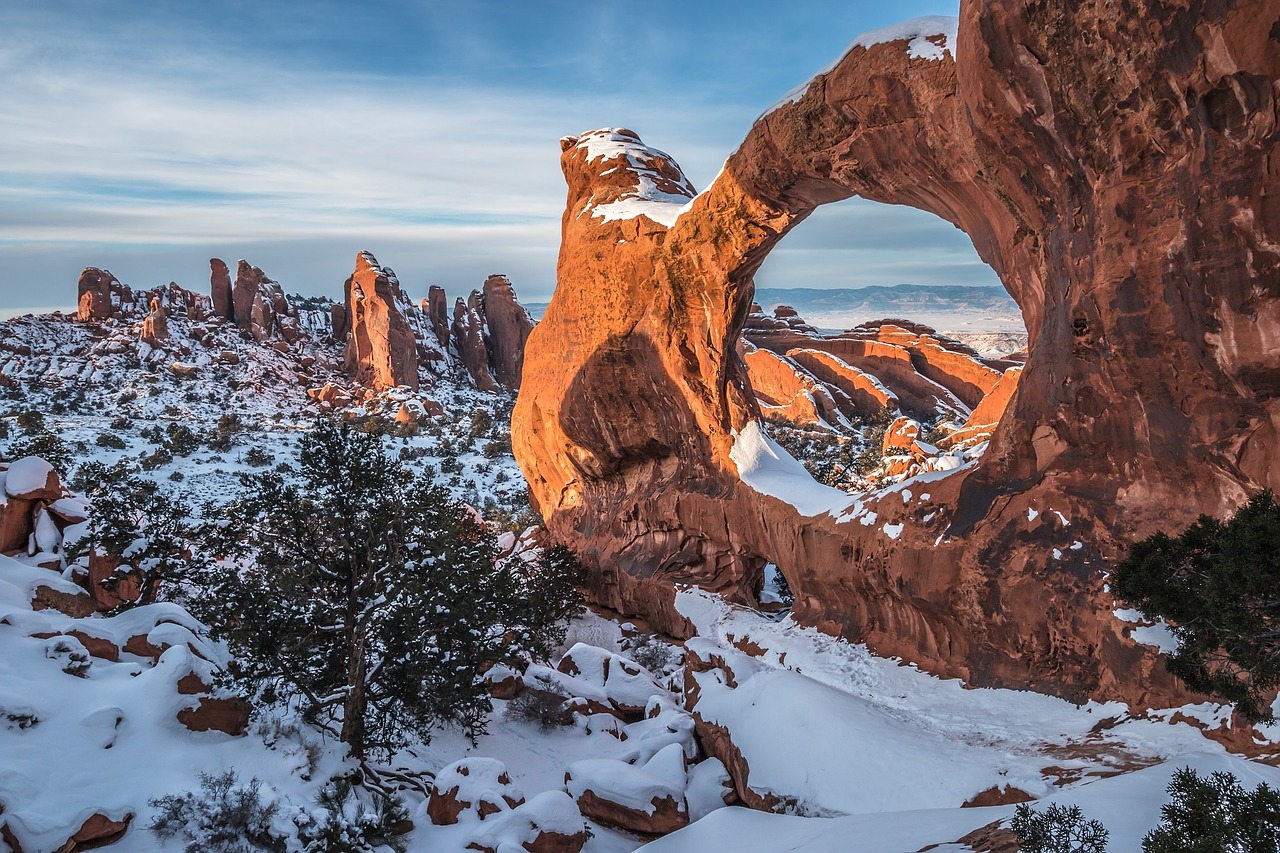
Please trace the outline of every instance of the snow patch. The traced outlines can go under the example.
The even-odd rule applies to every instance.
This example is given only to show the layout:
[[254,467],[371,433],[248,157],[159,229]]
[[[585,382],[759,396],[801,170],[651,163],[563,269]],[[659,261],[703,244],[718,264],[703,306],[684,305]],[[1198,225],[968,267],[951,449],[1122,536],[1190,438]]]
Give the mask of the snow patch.
[[740,479],[757,492],[776,498],[794,507],[801,515],[810,517],[825,514],[837,516],[855,500],[845,492],[819,483],[785,450],[765,434],[759,423],[752,421],[734,433],[734,444],[729,456],[738,469]]
[[[831,72],[856,48],[869,49],[875,45],[905,40],[910,58],[934,61],[943,59],[946,53],[951,53],[954,59],[958,30],[958,18],[949,16],[925,16],[863,33],[856,38],[835,61],[829,64],[803,83],[789,91],[779,100],[763,112],[760,119],[788,104],[797,102],[803,98],[813,81]],[[941,46],[929,39],[942,36],[943,42]]]

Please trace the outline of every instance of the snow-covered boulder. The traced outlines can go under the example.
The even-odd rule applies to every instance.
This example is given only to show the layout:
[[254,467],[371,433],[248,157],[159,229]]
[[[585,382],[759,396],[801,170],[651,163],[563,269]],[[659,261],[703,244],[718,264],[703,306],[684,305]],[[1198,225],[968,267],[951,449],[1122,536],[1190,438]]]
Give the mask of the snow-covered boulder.
[[526,684],[532,679],[547,683],[566,695],[583,701],[572,705],[576,710],[589,714],[604,712],[616,714],[628,718],[640,718],[654,695],[670,695],[649,671],[629,659],[597,647],[578,642],[559,661],[556,670],[535,666],[526,670]]
[[573,800],[563,792],[554,790],[541,793],[515,809],[497,816],[479,828],[466,848],[484,853],[503,853],[523,850],[532,853],[579,853],[587,842],[588,832],[583,818]]
[[492,667],[484,674],[484,683],[491,696],[496,699],[509,700],[514,698],[524,691],[525,685],[521,673],[507,666],[500,664]]
[[452,763],[438,772],[427,806],[427,812],[433,824],[439,826],[452,825],[472,814],[478,820],[516,808],[525,802],[524,796],[512,781],[503,762],[491,758],[473,757]]
[[606,825],[645,835],[664,835],[689,824],[689,815],[685,794],[688,778],[684,753],[679,744],[671,744],[640,766],[613,759],[588,759],[572,763],[566,772],[565,786],[585,816]]
[[688,773],[688,780],[685,793],[690,822],[698,821],[711,812],[731,804],[737,799],[732,780],[724,765],[719,759],[712,757],[690,767]]
[[625,761],[643,764],[659,752],[671,745],[678,745],[688,761],[694,760],[699,752],[694,731],[694,720],[689,713],[663,694],[652,697],[646,706],[644,719],[626,725],[623,730],[628,753],[620,757]]
[[8,497],[23,500],[31,500],[56,501],[62,498],[62,485],[52,465],[41,457],[29,456],[13,461],[5,473],[4,490]]

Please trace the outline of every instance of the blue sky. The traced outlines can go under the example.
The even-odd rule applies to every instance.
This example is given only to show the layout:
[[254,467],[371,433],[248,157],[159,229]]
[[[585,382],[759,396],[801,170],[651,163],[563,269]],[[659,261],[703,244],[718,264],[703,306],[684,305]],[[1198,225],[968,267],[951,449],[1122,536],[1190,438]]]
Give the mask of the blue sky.
[[[763,109],[839,55],[860,32],[924,14],[955,14],[956,2],[670,2],[618,3],[560,2],[135,2],[0,1],[0,312],[71,306],[80,268],[103,265],[131,286],[150,287],[173,281],[203,292],[208,286],[208,257],[248,258],[296,293],[338,295],[360,249],[372,250],[417,298],[433,283],[462,294],[496,271],[509,274],[525,301],[544,301],[553,287],[564,187],[558,164],[558,137],[598,126],[628,126],[678,159],[698,189],[708,183]],[[780,245],[757,278],[761,286],[843,287],[904,282],[996,284],[962,233],[924,213],[854,201],[821,210]]]

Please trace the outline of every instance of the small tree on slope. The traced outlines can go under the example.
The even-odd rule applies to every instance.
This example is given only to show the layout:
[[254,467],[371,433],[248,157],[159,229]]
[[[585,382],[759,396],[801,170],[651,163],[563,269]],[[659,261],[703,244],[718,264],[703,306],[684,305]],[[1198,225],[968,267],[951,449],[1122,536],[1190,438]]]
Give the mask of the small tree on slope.
[[138,597],[133,601],[125,600],[114,609],[118,611],[155,602],[165,586],[171,586],[199,573],[205,562],[204,553],[192,542],[197,536],[197,526],[192,520],[192,509],[185,500],[167,493],[153,481],[138,475],[136,469],[123,461],[110,466],[92,460],[79,468],[75,483],[92,502],[86,537],[68,545],[68,557],[73,560],[84,554],[94,554],[118,561],[116,568],[99,582],[109,590],[132,576],[138,583]]
[[1117,598],[1139,609],[1148,619],[1168,619],[1179,647],[1165,662],[1169,670],[1193,689],[1217,695],[1234,703],[1241,715],[1253,722],[1270,720],[1269,694],[1280,682],[1280,506],[1269,491],[1254,496],[1228,523],[1204,515],[1175,539],[1160,533],[1133,545],[1127,558],[1116,566],[1110,587]]
[[1205,779],[1187,766],[1175,773],[1168,788],[1171,798],[1161,809],[1161,823],[1143,838],[1143,853],[1277,853],[1280,849],[1280,793],[1263,783],[1253,790],[1245,790],[1238,778],[1229,773],[1215,772]]
[[230,677],[267,699],[296,698],[310,720],[334,728],[356,756],[400,746],[412,730],[422,734],[438,724],[459,723],[473,735],[482,731],[490,703],[477,671],[487,664],[545,652],[564,638],[563,620],[582,608],[572,577],[575,564],[544,558],[538,572],[494,565],[494,536],[472,511],[423,477],[415,478],[385,451],[382,437],[323,422],[299,443],[300,480],[275,472],[246,477],[248,488],[239,499],[217,511],[216,542],[224,553],[243,559],[242,568],[210,573],[192,607],[233,649]]
[[1053,803],[1039,812],[1026,804],[1019,804],[1009,827],[1018,837],[1023,853],[1102,853],[1106,850],[1109,833],[1099,821],[1086,819],[1078,805],[1062,806]]

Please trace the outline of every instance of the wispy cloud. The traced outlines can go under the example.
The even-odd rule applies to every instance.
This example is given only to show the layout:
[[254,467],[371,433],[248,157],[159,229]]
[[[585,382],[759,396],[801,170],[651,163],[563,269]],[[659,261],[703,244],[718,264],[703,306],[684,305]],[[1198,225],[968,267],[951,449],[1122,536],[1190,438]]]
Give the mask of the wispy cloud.
[[[727,84],[723,63],[737,62],[743,79],[800,78],[799,72],[773,66],[781,55],[801,52],[781,38],[815,23],[802,18],[820,4],[802,4],[789,30],[773,32],[739,19],[715,20],[716,10],[673,3],[651,16],[575,4],[376,2],[372,16],[354,16],[346,4],[317,0],[306,4],[177,4],[15,3],[1,9],[0,79],[0,305],[61,304],[82,265],[104,265],[141,287],[175,279],[199,287],[208,255],[247,256],[297,290],[336,294],[358,248],[371,248],[410,282],[438,281],[466,290],[494,270],[512,274],[526,299],[545,298],[552,286],[564,193],[556,141],[562,135],[600,126],[625,124],[677,158],[699,188],[712,178],[764,103]],[[923,226],[892,211],[867,218],[844,204],[828,219],[815,218],[784,243],[763,273],[805,285],[845,264],[866,275],[944,281],[975,259],[934,223]],[[821,247],[856,243],[875,230],[875,243],[842,258]],[[946,252],[927,251],[930,227],[953,241]],[[888,257],[885,249],[901,249],[916,261]],[[215,19],[214,7],[233,10],[231,18]],[[704,38],[717,26],[725,39]]]

